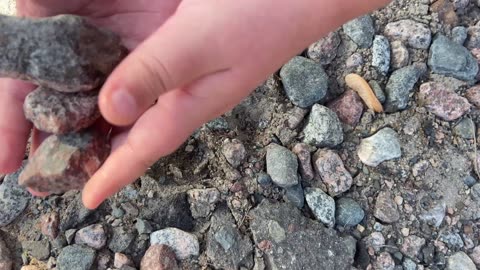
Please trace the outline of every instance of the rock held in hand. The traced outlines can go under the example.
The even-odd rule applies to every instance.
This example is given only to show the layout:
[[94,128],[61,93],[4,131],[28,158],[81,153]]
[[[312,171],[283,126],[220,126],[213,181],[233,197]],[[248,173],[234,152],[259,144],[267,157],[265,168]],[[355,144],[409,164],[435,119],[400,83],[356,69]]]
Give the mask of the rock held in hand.
[[61,15],[47,18],[27,18],[0,16],[0,68],[0,77],[7,77],[29,81],[38,85],[64,92],[75,92],[91,90],[101,85],[128,51],[121,44],[120,38],[112,33],[98,28],[89,23],[84,18],[71,15]]
[[81,189],[88,180],[97,170],[107,157],[110,151],[110,146],[105,137],[105,136],[89,131],[76,134],[58,135],[53,135],[47,138],[30,158],[29,162],[20,176],[19,181],[20,185],[26,186],[40,192],[59,193],[74,189]]
[[24,103],[24,111],[26,118],[32,122],[37,129],[50,133],[57,134],[63,134],[75,132],[90,126],[100,117],[100,112],[97,104],[98,96],[98,92],[75,93],[64,93],[42,87],[41,86],[27,96]]

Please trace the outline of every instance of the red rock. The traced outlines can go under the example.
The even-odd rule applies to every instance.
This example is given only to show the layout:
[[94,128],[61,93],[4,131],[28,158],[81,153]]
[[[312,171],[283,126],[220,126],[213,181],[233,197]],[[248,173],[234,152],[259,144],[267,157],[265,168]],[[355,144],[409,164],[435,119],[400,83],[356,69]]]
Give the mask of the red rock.
[[419,97],[421,104],[438,117],[446,121],[452,121],[457,119],[463,116],[466,112],[470,110],[471,106],[467,99],[458,95],[453,91],[447,88],[447,86],[439,83],[431,82],[421,84],[420,89]]
[[400,250],[405,255],[413,259],[415,259],[424,245],[425,245],[426,241],[425,239],[418,236],[412,235],[405,238]]
[[331,150],[325,149],[320,149],[314,154],[313,159],[314,165],[316,172],[321,178],[323,182],[327,185],[328,192],[331,196],[335,196],[340,194],[349,190],[353,182],[352,176],[350,174],[345,168],[343,162],[338,154]]
[[478,107],[480,107],[480,85],[477,85],[467,90],[465,96],[469,102]]
[[334,111],[342,122],[349,125],[354,126],[358,123],[360,119],[363,112],[364,107],[362,102],[360,98],[356,92],[352,90],[347,90],[342,96],[330,103],[327,107]]
[[30,158],[28,163],[19,178],[19,184],[40,192],[59,193],[74,189],[81,189],[90,178],[98,169],[110,153],[110,146],[105,137],[97,133],[89,131],[80,133],[75,133],[64,135],[53,135],[47,138]]
[[299,167],[301,175],[303,180],[307,180],[308,181],[313,179],[314,178],[314,174],[311,161],[311,153],[312,147],[306,144],[302,143],[297,143],[292,150],[292,152],[296,154],[299,161],[300,166]]
[[451,26],[454,26],[458,24],[459,19],[455,11],[455,6],[448,0],[438,0],[432,4],[431,7],[431,11],[437,13],[438,13],[438,17],[440,21]]
[[146,252],[141,262],[140,270],[175,270],[179,269],[177,263],[174,252],[168,246],[164,245],[152,245]]
[[43,87],[39,87],[27,96],[24,103],[24,112],[27,119],[33,122],[36,128],[47,133],[60,134],[75,132],[90,126],[100,117],[100,112],[97,105],[98,97],[98,91],[93,91],[82,93],[64,93]]
[[308,57],[318,62],[322,65],[327,65],[331,63],[337,54],[337,50],[341,42],[340,37],[337,32],[331,32],[325,37],[320,40],[309,46],[307,53]]
[[40,219],[41,221],[41,230],[43,235],[49,237],[50,239],[54,239],[57,237],[59,228],[59,217],[58,213],[54,212],[53,212],[46,214],[42,215]]

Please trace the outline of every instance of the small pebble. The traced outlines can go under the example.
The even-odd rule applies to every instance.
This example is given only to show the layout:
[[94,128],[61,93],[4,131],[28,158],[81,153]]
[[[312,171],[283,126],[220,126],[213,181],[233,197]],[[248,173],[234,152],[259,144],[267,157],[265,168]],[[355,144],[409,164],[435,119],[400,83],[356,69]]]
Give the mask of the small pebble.
[[393,129],[389,128],[384,128],[370,137],[362,140],[358,149],[358,155],[361,161],[366,165],[376,167],[381,163],[385,161],[401,157],[401,149],[400,144],[397,133]]
[[306,201],[309,207],[312,211],[316,219],[328,226],[331,227],[335,224],[335,202],[333,198],[329,196],[320,189],[318,188],[305,188],[305,195]]
[[393,200],[390,191],[381,191],[377,197],[374,209],[374,216],[383,222],[388,223],[392,223],[398,221],[400,218],[400,214],[398,210],[397,206]]
[[392,64],[393,69],[398,69],[404,67],[408,65],[410,56],[407,47],[404,45],[402,41],[397,40],[391,43]]
[[99,224],[94,224],[81,229],[80,230],[76,232],[75,239],[75,244],[79,244],[79,245],[83,244],[98,250],[102,249],[106,244],[107,239],[103,225]]
[[150,241],[151,245],[166,245],[172,249],[176,255],[176,257],[180,260],[186,259],[193,256],[194,257],[199,255],[200,248],[198,240],[196,236],[176,228],[167,228],[154,232],[150,236]]

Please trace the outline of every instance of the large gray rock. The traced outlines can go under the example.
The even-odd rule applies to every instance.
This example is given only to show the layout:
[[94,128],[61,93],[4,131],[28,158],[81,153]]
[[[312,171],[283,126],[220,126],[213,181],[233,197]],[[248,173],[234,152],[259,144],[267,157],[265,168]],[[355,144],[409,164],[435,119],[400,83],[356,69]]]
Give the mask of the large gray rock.
[[227,207],[219,207],[212,216],[210,228],[207,236],[206,253],[214,267],[218,269],[229,269],[234,270],[239,269],[242,267],[249,269],[253,266],[253,247],[248,236],[241,234],[236,225],[232,216]]
[[286,148],[279,145],[273,144],[268,146],[266,158],[267,172],[271,177],[272,181],[277,185],[284,188],[287,188],[298,184],[298,161],[296,155],[292,152]]
[[24,111],[26,118],[32,122],[36,128],[47,133],[60,134],[72,133],[91,126],[100,116],[100,112],[97,104],[98,96],[98,91],[93,91],[82,93],[64,93],[43,87],[39,87],[34,91],[27,95],[24,104]]
[[383,161],[389,160],[401,157],[401,150],[400,143],[398,139],[397,134],[393,129],[389,128],[384,128],[370,137],[362,140],[358,149],[358,155],[361,161],[366,165],[375,167],[379,165]]
[[375,32],[373,21],[370,15],[365,15],[355,19],[343,25],[343,30],[347,36],[349,36],[356,44],[362,48],[369,48],[372,44],[372,42]]
[[19,184],[41,192],[56,193],[62,193],[69,190],[76,189],[81,189],[102,164],[110,153],[110,147],[105,135],[89,131],[85,131],[81,133],[72,133],[64,135],[52,135],[46,139],[29,159],[29,161],[19,178]]
[[389,79],[385,89],[386,94],[385,111],[390,112],[394,112],[405,109],[408,104],[410,92],[412,91],[414,86],[422,75],[426,72],[427,66],[423,63],[418,63],[399,69],[393,72]]
[[0,186],[0,228],[9,224],[14,220],[24,211],[28,204],[31,196],[27,191],[18,185],[18,177],[22,170],[22,168],[13,174],[8,175],[4,178],[3,182]]
[[324,106],[317,104],[315,104],[312,108],[311,112],[306,125],[303,131],[305,136],[304,139],[305,143],[317,146],[318,147],[333,147],[343,142],[343,138],[344,136],[342,127],[339,119],[335,112]]
[[350,236],[343,238],[338,236],[334,230],[326,228],[323,225],[308,219],[293,205],[286,203],[280,203],[274,204],[265,200],[249,213],[252,218],[251,228],[255,244],[263,251],[266,262],[272,269],[306,270],[321,269],[350,269],[353,262],[356,246],[355,240]]
[[27,18],[0,16],[0,48],[0,77],[8,77],[30,81],[38,85],[64,92],[88,91],[100,86],[115,67],[126,54],[126,50],[121,44],[120,38],[110,32],[98,29],[81,17],[69,15],[61,15],[56,17],[42,18]]
[[59,255],[57,259],[57,266],[58,270],[88,270],[92,269],[96,255],[95,250],[91,248],[85,246],[79,245],[72,245],[66,247],[61,250]]
[[430,49],[428,64],[434,73],[454,77],[461,80],[470,81],[474,80],[479,70],[479,66],[477,61],[473,55],[464,47],[452,41],[446,37],[440,34],[437,34]]
[[310,106],[324,98],[328,89],[328,77],[321,65],[312,60],[302,57],[297,56],[292,59],[282,67],[280,74],[287,95],[293,104],[300,107],[305,108]]

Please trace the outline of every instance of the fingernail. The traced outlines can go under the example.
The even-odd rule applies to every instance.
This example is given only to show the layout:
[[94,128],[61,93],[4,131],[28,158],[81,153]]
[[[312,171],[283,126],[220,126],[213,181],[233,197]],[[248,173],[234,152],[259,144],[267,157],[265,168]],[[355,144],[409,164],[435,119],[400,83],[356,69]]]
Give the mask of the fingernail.
[[138,107],[136,101],[129,91],[125,89],[119,89],[112,94],[112,102],[114,109],[114,110],[120,117],[125,118],[129,118],[136,117],[138,113]]

